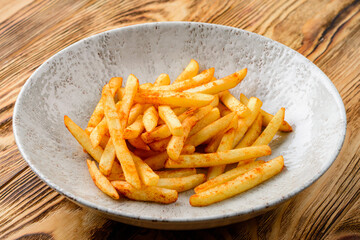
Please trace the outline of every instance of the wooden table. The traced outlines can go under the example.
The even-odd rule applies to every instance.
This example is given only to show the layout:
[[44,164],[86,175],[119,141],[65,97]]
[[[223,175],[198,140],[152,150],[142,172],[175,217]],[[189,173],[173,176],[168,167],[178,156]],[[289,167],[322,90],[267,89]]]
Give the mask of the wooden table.
[[[49,1],[41,0],[0,0],[0,201],[0,239],[149,239],[318,239],[360,239],[360,56],[360,2],[356,0],[320,0],[286,0],[248,1],[224,0],[214,1],[178,0],[168,1],[82,1],[60,0]],[[190,231],[169,231],[149,230],[107,220],[75,205],[44,184],[30,169],[18,151],[12,131],[12,117],[14,104],[21,88],[32,73],[47,59],[60,50],[83,38],[108,30],[134,24],[158,21],[181,21],[185,20],[221,24],[240,28],[260,34],[280,42],[299,52],[312,61],[329,76],[340,93],[346,108],[348,122],[345,143],[339,156],[329,170],[312,186],[274,210],[245,222],[208,230]]]

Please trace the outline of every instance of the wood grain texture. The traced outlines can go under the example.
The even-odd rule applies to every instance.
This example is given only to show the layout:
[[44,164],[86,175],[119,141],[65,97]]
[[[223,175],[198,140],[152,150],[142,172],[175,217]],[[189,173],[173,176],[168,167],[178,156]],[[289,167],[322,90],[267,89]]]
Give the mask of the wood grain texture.
[[[360,120],[360,38],[360,1],[356,0],[262,0],[246,1],[227,0],[205,1],[187,0],[159,1],[153,0],[137,1],[82,1],[60,0],[49,1],[13,0],[0,0],[0,193],[0,239],[214,239],[360,239]],[[108,30],[129,25],[156,21],[194,21],[214,23],[236,27],[255,32],[280,42],[298,51],[322,69],[329,77],[338,89],[345,104],[348,124],[345,142],[340,154],[329,170],[312,186],[272,211],[247,221],[223,227],[206,230],[192,231],[169,231],[149,230],[107,220],[70,202],[43,183],[30,169],[22,158],[16,146],[12,131],[12,115],[15,101],[23,85],[27,79],[41,63],[63,48],[83,38]]]

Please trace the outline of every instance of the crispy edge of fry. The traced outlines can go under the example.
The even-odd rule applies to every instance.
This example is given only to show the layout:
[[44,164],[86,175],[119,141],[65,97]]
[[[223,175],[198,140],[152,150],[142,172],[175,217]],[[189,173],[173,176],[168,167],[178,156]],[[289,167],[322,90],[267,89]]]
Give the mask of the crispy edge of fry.
[[[236,129],[232,128],[225,132],[225,133],[222,138],[218,148],[217,151],[220,152],[224,151],[231,150],[233,146],[233,142],[235,137],[235,130]],[[209,168],[208,171],[207,176],[207,180],[209,180],[223,173],[225,169],[226,165],[224,164],[222,165],[214,166]]]
[[124,138],[127,139],[131,139],[139,137],[143,130],[144,130],[143,119],[143,115],[139,115],[135,121],[124,130]]
[[260,135],[255,141],[252,146],[256,146],[265,144],[269,144],[273,138],[280,127],[282,122],[283,122],[285,113],[285,109],[283,108],[281,108],[274,116],[273,118],[264,130]]
[[139,136],[135,138],[127,139],[127,140],[133,147],[144,150],[149,151],[150,149],[150,147],[144,142],[140,136]]
[[171,83],[170,78],[168,74],[163,73],[161,74],[160,74],[156,80],[155,79],[154,86],[162,86],[169,85]]
[[120,120],[122,131],[127,127],[127,125],[129,114],[139,87],[139,82],[137,78],[132,74],[131,73],[128,77],[125,88],[125,93],[122,99],[122,103],[118,112],[118,115]]
[[131,185],[124,181],[112,181],[111,183],[115,188],[118,192],[122,194],[128,198],[133,200],[144,201],[156,202],[165,204],[169,204],[177,201],[178,195],[177,191],[169,189],[160,188],[155,186],[144,186],[140,189],[136,189]]
[[251,170],[239,176],[234,179],[200,193],[196,193],[196,194],[190,197],[189,201],[192,206],[206,206],[229,198],[241,193],[254,187],[267,180],[272,177],[281,172],[284,166],[284,160],[282,156],[280,156],[267,162],[258,167]]
[[184,92],[200,93],[211,94],[216,94],[229,89],[233,88],[239,84],[245,77],[247,73],[247,69],[245,68],[221,79],[215,80],[197,87],[185,90]]
[[198,121],[191,130],[189,134],[189,136],[191,136],[195,134],[206,126],[212,123],[220,118],[220,113],[218,108],[216,107],[215,107],[205,116]]
[[213,178],[208,180],[202,184],[201,184],[194,189],[195,193],[199,193],[207,190],[224,183],[231,180],[244,173],[250,171],[250,170],[259,166],[264,163],[265,163],[265,161],[259,160],[260,161],[255,161],[239,166]]
[[260,135],[262,130],[262,116],[260,112],[252,125],[250,127],[244,136],[235,148],[239,148],[251,146]]
[[219,96],[222,103],[232,111],[237,113],[240,118],[244,118],[250,115],[251,112],[246,105],[243,104],[237,99],[228,91],[225,91],[220,93]]
[[98,145],[95,149],[92,145],[89,135],[74,122],[66,115],[64,117],[64,123],[66,127],[69,131],[79,143],[86,151],[88,153],[98,162],[100,162],[101,156],[103,153],[103,149],[99,146]]
[[156,174],[161,178],[170,178],[183,177],[197,174],[196,169],[194,168],[186,168],[184,169],[175,169],[171,170],[155,171]]
[[141,188],[141,182],[137,172],[136,167],[129,150],[128,149],[125,140],[123,139],[121,125],[119,116],[117,112],[113,97],[112,96],[109,89],[106,89],[105,92],[105,117],[107,121],[108,126],[110,135],[115,149],[116,155],[121,164],[125,177],[126,181],[128,182],[136,188]]
[[263,156],[270,155],[272,151],[268,145],[262,145],[260,146],[251,146],[251,147],[235,149],[222,152],[209,153],[205,154],[179,155],[181,156],[176,160],[170,159],[169,157],[165,164],[165,168],[183,168],[204,167],[208,167],[225,164],[229,164],[238,162],[242,161],[243,162],[249,159],[255,158]]
[[[263,119],[262,120],[262,126],[266,127],[269,123],[273,117],[273,115],[261,109],[260,111],[262,115]],[[289,123],[284,120],[281,124],[279,130],[283,132],[291,132],[293,131],[291,126]],[[241,93],[240,96],[240,100],[243,104],[247,104],[247,103],[249,100],[245,95]]]
[[99,163],[99,168],[100,172],[106,176],[110,175],[115,158],[116,152],[115,154],[115,149],[113,144],[111,138],[110,138],[104,150]]
[[197,146],[206,141],[217,134],[217,133],[226,128],[227,128],[231,121],[234,117],[236,113],[232,113],[217,120],[202,129],[198,132],[187,139],[186,143],[192,145]]
[[204,182],[205,182],[206,178],[205,174],[197,174],[193,175],[181,177],[165,178],[160,178],[158,183],[157,186],[163,188],[176,190],[178,192],[183,192],[193,188]]
[[203,84],[205,84],[211,81],[214,74],[215,69],[214,68],[210,68],[201,72],[201,73],[193,77],[180,82],[174,83],[170,85],[164,86],[156,86],[151,89],[152,90],[157,90],[176,91],[183,91],[187,89],[193,88]]
[[101,191],[109,196],[114,199],[119,199],[119,195],[114,187],[107,178],[103,175],[101,173],[98,169],[95,163],[96,162],[90,161],[92,160],[87,159],[87,164],[90,175],[92,179],[95,184]]
[[191,59],[189,63],[183,71],[175,80],[173,83],[181,82],[182,81],[188,79],[197,75],[199,70],[199,65],[197,61],[193,59]]
[[156,186],[159,180],[159,176],[140,158],[134,154],[133,153],[131,154],[135,163],[139,176],[143,183],[147,186]]
[[183,127],[180,121],[176,115],[170,107],[162,105],[158,107],[159,115],[161,119],[165,122],[169,129],[173,136],[179,136],[183,135]]
[[158,123],[159,117],[159,116],[158,112],[154,106],[150,106],[144,111],[143,120],[143,124],[147,132],[150,132],[154,130]]

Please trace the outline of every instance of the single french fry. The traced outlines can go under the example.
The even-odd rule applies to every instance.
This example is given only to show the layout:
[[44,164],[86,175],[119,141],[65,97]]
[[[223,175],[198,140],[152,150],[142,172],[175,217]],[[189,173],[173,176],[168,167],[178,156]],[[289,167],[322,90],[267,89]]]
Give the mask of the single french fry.
[[86,151],[89,154],[98,162],[100,162],[101,157],[103,153],[103,149],[99,146],[98,146],[94,148],[92,145],[89,135],[74,122],[67,116],[65,114],[64,119],[64,121],[65,125],[70,132],[79,143]]
[[149,132],[151,131],[157,126],[159,117],[158,112],[155,108],[154,106],[150,106],[144,111],[143,120],[143,124],[147,132]]
[[159,106],[158,109],[160,118],[165,122],[173,136],[179,136],[183,135],[183,129],[182,125],[180,121],[176,115],[173,111],[169,106]]
[[219,119],[205,127],[198,132],[187,139],[186,143],[192,145],[197,146],[203,143],[209,139],[214,136],[219,132],[228,127],[228,126],[235,115],[235,113],[233,113]]
[[180,82],[193,77],[196,76],[199,70],[199,66],[198,62],[193,59],[192,58],[190,62],[181,74],[175,79],[174,83]]
[[217,94],[214,95],[215,98],[214,99],[210,104],[211,106],[216,107],[217,107],[220,102],[219,99],[219,95]]
[[[104,92],[104,88],[103,87],[102,95],[99,102],[98,103],[93,112],[88,123],[87,127],[96,127],[100,122],[104,116],[104,105],[105,99],[103,92]],[[122,78],[120,77],[113,77],[115,78],[111,78],[108,84],[105,84],[109,86],[112,94],[114,96],[117,91],[121,86],[122,84]]]
[[167,105],[173,107],[201,107],[209,104],[213,101],[215,97],[213,95],[198,93],[174,92],[176,91],[159,91],[147,90],[143,90],[136,94],[134,102],[145,104],[146,103],[160,105]]
[[197,87],[185,90],[184,92],[193,93],[215,94],[216,94],[226,90],[233,88],[239,84],[245,77],[247,73],[247,69],[243,69],[239,71],[232,74],[221,79],[215,80]]
[[272,177],[281,172],[284,166],[284,160],[282,156],[280,156],[267,162],[239,176],[234,179],[214,187],[202,192],[196,194],[190,197],[190,204],[193,206],[206,206],[229,198],[241,193],[254,187],[267,180]]
[[243,104],[237,99],[228,91],[225,91],[221,93],[219,97],[223,104],[228,107],[231,111],[236,112],[240,118],[243,118],[248,116],[249,114],[250,116],[250,111],[247,107],[247,106]]
[[238,144],[236,147],[237,148],[247,147],[252,145],[259,136],[261,134],[262,126],[262,117],[261,113],[259,113],[256,119],[249,129],[248,130],[242,139]]
[[168,74],[163,73],[161,74],[160,74],[158,78],[155,81],[154,86],[162,86],[169,85],[171,81],[170,82],[170,78]]
[[235,134],[235,138],[233,144],[234,149],[235,147],[243,137],[248,129],[252,124],[255,120],[261,108],[262,104],[262,103],[258,98],[252,97],[254,98],[251,98],[247,105],[247,106],[250,111],[250,115],[247,117],[243,119],[239,119],[238,123],[238,127]]
[[[176,108],[172,108],[172,109],[176,116],[178,116],[178,117],[189,109],[190,108],[182,107],[174,107]],[[165,124],[165,123],[160,117],[158,121],[158,126]]]
[[229,181],[255,168],[260,166],[261,164],[265,163],[265,161],[259,160],[260,161],[255,161],[239,166],[228,171],[209,180],[198,186],[194,189],[195,193],[199,193],[207,190],[214,187]]
[[140,136],[138,136],[138,137],[130,139],[127,139],[128,142],[134,147],[140,149],[146,150],[146,151],[150,150],[150,147],[144,142]]
[[193,145],[185,144],[187,145],[184,145],[182,150],[181,153],[182,154],[190,154],[194,153],[196,149],[195,148]]
[[183,131],[183,135],[179,136],[172,136],[168,144],[166,149],[169,157],[173,159],[177,159],[180,155],[186,140],[191,129],[196,123],[198,120],[195,116],[191,116],[187,118],[182,122]]
[[127,139],[133,139],[139,137],[142,132],[144,129],[143,119],[143,115],[139,115],[135,121],[124,130],[124,138]]
[[147,186],[156,186],[159,180],[159,176],[140,158],[134,154],[131,154],[136,165],[139,176],[143,183]]
[[[233,142],[235,137],[235,129],[231,128],[224,134],[218,147],[217,152],[221,152],[229,150],[231,150],[233,146]],[[207,180],[209,180],[223,173],[225,169],[226,165],[224,164],[222,165],[214,166],[209,168],[208,171],[207,176]]]
[[212,123],[220,118],[220,114],[219,109],[215,107],[204,117],[199,120],[194,126],[191,130],[189,134],[189,136],[191,136],[195,134],[208,125]]
[[135,97],[139,87],[139,82],[137,78],[132,74],[130,74],[127,80],[125,88],[125,93],[122,99],[122,103],[118,113],[122,130],[122,131],[126,128],[129,115],[131,107],[132,107],[134,100]]
[[253,144],[253,146],[263,145],[265,144],[269,144],[273,138],[280,127],[282,122],[283,122],[285,113],[285,109],[283,108],[281,108],[274,116],[273,118],[264,130],[256,140]]
[[[108,126],[110,135],[114,146],[115,147],[116,155],[121,164],[125,177],[126,181],[128,182],[136,188],[141,188],[141,182],[137,172],[135,164],[128,149],[125,141],[122,135],[122,128],[119,116],[116,110],[115,104],[112,96],[110,93],[109,89],[106,89],[105,92],[106,99],[105,104],[105,117],[107,121]],[[126,96],[125,92],[124,99]]]
[[[152,131],[143,133],[141,136],[145,143],[150,143],[152,142],[161,140],[170,136],[171,136],[171,133],[167,125],[165,124],[162,125],[157,127]],[[186,111],[178,116],[178,118],[181,122],[187,117],[194,114],[194,112],[196,112],[200,111],[201,108],[196,111],[196,108],[191,108]],[[207,108],[209,106],[207,106],[203,109]]]
[[175,169],[171,170],[155,171],[156,174],[161,178],[171,178],[184,177],[197,174],[196,173],[196,169],[194,168],[188,168],[184,169]]
[[162,86],[156,86],[150,89],[153,90],[157,90],[176,91],[183,91],[187,89],[193,88],[211,81],[214,74],[215,69],[214,68],[210,68],[191,78],[184,80],[180,82],[174,83],[170,85]]
[[110,175],[115,158],[116,152],[115,154],[115,149],[113,144],[111,138],[110,138],[105,148],[100,160],[99,164],[99,168],[100,172],[106,176]]
[[166,151],[166,149],[171,139],[171,135],[170,137],[165,138],[161,140],[152,142],[153,143],[149,143],[149,148],[150,146],[151,150],[155,151],[160,152]]
[[178,195],[177,191],[169,189],[162,188],[154,186],[144,186],[140,189],[137,189],[128,183],[124,181],[112,181],[111,184],[116,188],[118,192],[122,194],[128,198],[134,200],[142,201],[155,202],[166,204],[169,204],[177,201]]
[[114,199],[119,199],[119,195],[116,190],[107,178],[103,175],[101,173],[98,169],[94,161],[92,161],[88,159],[87,162],[88,169],[91,177],[93,180],[93,181],[95,184],[101,191]]
[[259,146],[253,146],[245,148],[235,149],[222,152],[203,154],[182,155],[176,160],[168,159],[165,164],[165,168],[183,168],[204,167],[208,167],[220,165],[225,164],[229,164],[242,161],[256,157],[266,156],[271,154],[271,148],[267,145],[263,145]]
[[[261,109],[260,111],[262,115],[263,119],[262,120],[262,126],[266,127],[269,123],[273,117],[273,115]],[[291,132],[292,130],[292,128],[289,123],[284,120],[281,124],[279,130],[285,132]],[[244,94],[240,94],[240,100],[243,104],[247,105],[247,104],[249,100]]]
[[188,176],[183,177],[165,178],[160,178],[158,183],[157,186],[163,188],[176,190],[177,192],[181,192],[186,191],[195,187],[202,183],[206,180],[205,174],[197,174]]
[[136,104],[132,106],[129,113],[128,122],[127,121],[128,126],[134,123],[138,117],[140,114],[141,116],[144,110],[144,107],[145,105],[137,103]]

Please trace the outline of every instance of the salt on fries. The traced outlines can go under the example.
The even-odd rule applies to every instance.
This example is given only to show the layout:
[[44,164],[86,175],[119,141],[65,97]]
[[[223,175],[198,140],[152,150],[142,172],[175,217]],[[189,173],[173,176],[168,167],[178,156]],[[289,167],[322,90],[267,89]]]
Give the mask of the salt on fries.
[[[193,59],[171,85],[170,76],[162,72],[154,82],[141,84],[133,74],[129,75],[124,88],[122,88],[122,77],[114,77],[103,87],[101,97],[92,114],[85,131],[67,116],[63,116],[66,127],[83,148],[95,161],[87,160],[89,173],[95,184],[101,191],[114,199],[119,199],[121,195],[133,200],[170,204],[177,200],[179,192],[194,189],[195,194],[189,198],[191,206],[206,206],[227,199],[254,187],[282,171],[285,160],[280,156],[268,161],[256,160],[257,157],[271,155],[271,150],[268,145],[274,137],[277,131],[292,132],[290,124],[284,120],[285,109],[281,108],[274,116],[261,109],[262,103],[258,98],[253,97],[249,99],[241,93],[239,100],[230,93],[229,89],[233,88],[245,78],[248,69],[243,69],[220,79],[214,78],[215,68],[209,68],[199,73],[199,64]],[[197,168],[207,168],[207,175],[203,169],[197,172]],[[233,167],[232,163],[238,163],[237,167]]]

